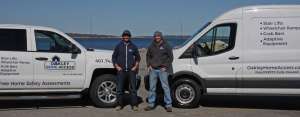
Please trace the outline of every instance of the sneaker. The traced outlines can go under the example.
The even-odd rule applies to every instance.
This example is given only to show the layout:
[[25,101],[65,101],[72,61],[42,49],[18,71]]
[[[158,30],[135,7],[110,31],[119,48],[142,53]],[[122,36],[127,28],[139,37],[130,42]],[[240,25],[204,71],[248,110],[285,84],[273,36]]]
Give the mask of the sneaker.
[[138,107],[137,106],[133,106],[132,109],[134,111],[138,111]]
[[123,109],[121,106],[118,106],[114,109],[117,111],[119,111]]
[[172,107],[167,107],[165,108],[167,112],[172,112]]
[[149,111],[154,109],[154,107],[148,106],[144,108],[145,111]]

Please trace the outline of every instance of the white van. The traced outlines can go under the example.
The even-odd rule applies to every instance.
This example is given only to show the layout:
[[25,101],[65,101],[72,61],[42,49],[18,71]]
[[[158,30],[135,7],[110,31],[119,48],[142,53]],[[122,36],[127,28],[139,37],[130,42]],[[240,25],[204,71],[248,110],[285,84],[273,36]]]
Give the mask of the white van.
[[300,5],[271,5],[269,6],[252,6],[235,9],[225,13],[206,25],[189,40],[181,46],[174,50],[174,60],[173,65],[174,73],[172,83],[174,105],[180,107],[193,107],[198,105],[201,95],[206,94],[260,94],[265,95],[269,94],[282,95],[300,95]]
[[112,51],[104,50],[86,49],[73,39],[64,33],[52,28],[46,27],[9,24],[2,24],[0,27],[0,100],[17,99],[17,100],[36,99],[73,99],[88,96],[97,107],[112,107],[116,105],[116,85],[115,81],[116,71],[113,66],[111,61]]

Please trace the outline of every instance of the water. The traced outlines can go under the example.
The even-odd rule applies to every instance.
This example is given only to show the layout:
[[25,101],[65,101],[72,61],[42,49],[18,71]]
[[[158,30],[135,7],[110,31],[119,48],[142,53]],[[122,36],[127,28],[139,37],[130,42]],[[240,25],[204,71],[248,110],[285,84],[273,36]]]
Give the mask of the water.
[[[78,38],[74,39],[76,40],[80,43],[85,47],[87,48],[104,49],[110,49],[110,50],[114,48],[120,41],[121,40],[117,38],[101,39],[83,39]],[[130,40],[139,48],[147,48],[151,43],[153,39],[141,38],[135,38]],[[172,47],[174,47],[183,43],[187,39],[177,39],[173,38],[175,39],[166,39]]]

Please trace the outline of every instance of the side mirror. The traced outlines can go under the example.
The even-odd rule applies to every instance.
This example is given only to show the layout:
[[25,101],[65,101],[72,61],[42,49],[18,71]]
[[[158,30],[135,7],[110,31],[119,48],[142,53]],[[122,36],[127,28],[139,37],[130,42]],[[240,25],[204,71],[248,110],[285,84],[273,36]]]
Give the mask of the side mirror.
[[71,51],[72,49],[72,54],[80,54],[81,52],[81,50],[79,48],[72,44]]
[[198,56],[198,50],[195,44],[192,46],[192,56],[193,58],[197,58]]
[[198,50],[196,45],[194,44],[192,48],[192,57],[195,64],[198,65],[198,55],[199,57],[198,52],[200,50]]

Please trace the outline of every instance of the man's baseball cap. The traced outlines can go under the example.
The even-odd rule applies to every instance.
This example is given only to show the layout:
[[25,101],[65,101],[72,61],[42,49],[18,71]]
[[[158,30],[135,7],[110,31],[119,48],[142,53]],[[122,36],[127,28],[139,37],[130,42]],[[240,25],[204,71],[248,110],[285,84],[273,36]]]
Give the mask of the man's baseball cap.
[[122,34],[122,38],[123,36],[127,36],[131,37],[131,34],[129,30],[124,30]]
[[158,31],[155,31],[153,35],[155,37],[156,36],[163,37],[163,36],[162,32]]

